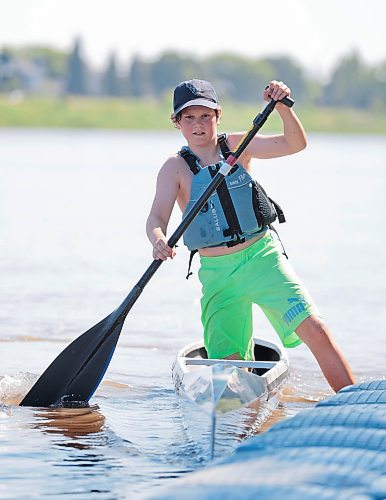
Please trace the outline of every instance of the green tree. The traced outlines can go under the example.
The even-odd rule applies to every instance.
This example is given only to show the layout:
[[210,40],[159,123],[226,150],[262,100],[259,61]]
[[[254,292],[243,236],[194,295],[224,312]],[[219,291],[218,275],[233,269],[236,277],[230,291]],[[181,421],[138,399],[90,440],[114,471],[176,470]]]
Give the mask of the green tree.
[[30,47],[26,47],[21,50],[18,55],[25,58],[44,68],[47,77],[54,79],[62,79],[65,77],[67,64],[68,55],[66,52],[43,46],[32,46]]
[[173,88],[180,82],[186,80],[199,77],[201,67],[197,60],[190,56],[169,51],[162,54],[151,66],[151,79],[153,88],[158,96],[164,94],[166,90]]
[[15,65],[16,61],[11,49],[3,48],[0,54],[0,92],[9,92],[14,90],[23,89],[23,77],[17,70]]
[[299,101],[304,101],[308,99],[310,94],[309,83],[306,78],[303,70],[299,64],[289,57],[283,56],[279,57],[271,57],[263,59],[272,67],[274,79],[284,81],[290,88],[295,98]]
[[108,58],[107,67],[102,79],[102,94],[109,96],[119,96],[121,93],[121,84],[117,69],[116,57],[113,52]]
[[372,108],[376,109],[385,110],[386,108],[386,61],[385,61],[374,67],[372,74],[374,81],[374,85],[371,90],[372,98]]
[[139,56],[135,56],[131,63],[127,80],[128,89],[131,96],[136,97],[150,96],[153,92],[150,79],[150,70],[151,64],[143,61]]
[[272,68],[266,62],[262,61],[244,58],[235,54],[224,53],[217,54],[206,59],[205,64],[207,79],[211,80],[217,89],[220,96],[229,98],[237,101],[254,102],[260,100],[264,88],[268,81],[272,78],[273,74]]
[[323,103],[329,106],[367,108],[371,104],[372,98],[372,86],[374,83],[374,78],[371,71],[362,61],[358,53],[355,51],[350,54],[339,61],[335,69],[332,74],[330,82],[325,86],[323,94]]
[[82,95],[87,94],[87,69],[81,55],[81,41],[79,37],[75,39],[74,47],[68,59],[67,72],[66,93],[71,94],[78,95]]

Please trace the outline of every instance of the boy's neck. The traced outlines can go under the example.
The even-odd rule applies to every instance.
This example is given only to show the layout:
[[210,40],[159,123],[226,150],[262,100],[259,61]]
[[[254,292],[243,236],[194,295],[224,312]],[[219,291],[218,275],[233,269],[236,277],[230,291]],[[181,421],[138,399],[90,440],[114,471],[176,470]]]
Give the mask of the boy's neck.
[[220,160],[218,144],[216,140],[209,144],[201,146],[195,144],[193,145],[188,142],[188,146],[200,159],[201,166],[204,166],[216,163]]

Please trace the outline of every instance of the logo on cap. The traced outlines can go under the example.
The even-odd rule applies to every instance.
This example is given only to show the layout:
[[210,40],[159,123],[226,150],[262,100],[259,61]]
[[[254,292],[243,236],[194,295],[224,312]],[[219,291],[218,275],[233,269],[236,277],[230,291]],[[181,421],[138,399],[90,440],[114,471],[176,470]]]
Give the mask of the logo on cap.
[[198,96],[202,96],[206,97],[204,89],[198,87],[189,82],[187,83],[186,84],[187,88],[195,95]]

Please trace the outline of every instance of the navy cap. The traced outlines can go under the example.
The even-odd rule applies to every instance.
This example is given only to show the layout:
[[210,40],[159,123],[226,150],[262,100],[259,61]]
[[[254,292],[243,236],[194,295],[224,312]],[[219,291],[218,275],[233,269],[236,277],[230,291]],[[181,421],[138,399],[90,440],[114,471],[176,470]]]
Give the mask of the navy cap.
[[217,95],[211,83],[204,80],[195,79],[182,82],[175,88],[173,101],[174,115],[176,115],[186,107],[195,105],[204,106],[213,109],[219,109],[219,107]]

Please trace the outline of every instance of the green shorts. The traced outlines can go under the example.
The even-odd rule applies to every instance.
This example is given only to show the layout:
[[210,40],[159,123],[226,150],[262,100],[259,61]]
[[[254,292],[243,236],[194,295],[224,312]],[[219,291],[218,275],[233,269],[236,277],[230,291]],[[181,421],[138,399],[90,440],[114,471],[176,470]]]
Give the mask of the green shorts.
[[203,295],[201,300],[202,322],[204,329],[204,342],[210,358],[223,358],[238,352],[243,359],[253,360],[252,323],[252,303],[258,304],[276,331],[285,347],[294,347],[302,342],[294,330],[310,315],[320,315],[309,294],[293,270],[288,260],[283,254],[283,249],[275,233],[268,231],[265,235],[250,246],[240,251],[228,255],[213,257],[200,257],[201,265],[199,272]]

